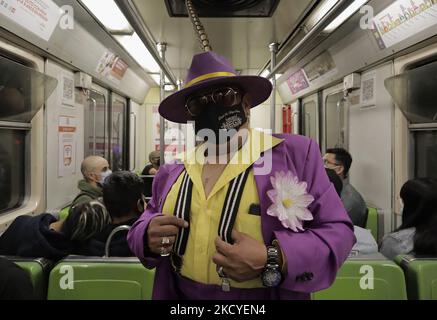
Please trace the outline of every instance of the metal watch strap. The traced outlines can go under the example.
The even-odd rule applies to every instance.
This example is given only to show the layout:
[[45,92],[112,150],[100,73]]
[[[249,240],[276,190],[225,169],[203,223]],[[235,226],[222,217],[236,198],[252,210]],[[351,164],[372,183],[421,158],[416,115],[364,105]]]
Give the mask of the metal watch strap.
[[278,248],[275,246],[268,246],[267,249],[267,266],[279,266],[279,259],[280,261],[279,254],[280,254]]

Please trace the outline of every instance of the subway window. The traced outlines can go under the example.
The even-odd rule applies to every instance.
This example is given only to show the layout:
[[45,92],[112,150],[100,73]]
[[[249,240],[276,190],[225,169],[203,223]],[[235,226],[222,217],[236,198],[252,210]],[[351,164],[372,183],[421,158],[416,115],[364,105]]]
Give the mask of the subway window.
[[111,148],[110,152],[111,168],[114,171],[123,170],[125,166],[124,160],[125,148],[125,134],[126,126],[127,106],[126,101],[122,101],[118,98],[113,98],[111,110]]
[[0,55],[0,214],[3,214],[22,205],[26,196],[26,182],[27,154],[30,154],[30,145],[26,142],[31,130],[31,120],[43,104],[48,93],[56,87],[57,82],[29,67],[21,63],[16,59],[9,59],[8,57]]
[[437,107],[435,103],[437,99],[437,61],[433,60],[419,62],[409,68],[403,73],[397,76],[387,79],[385,85],[387,89],[404,115],[408,120],[410,124],[410,130],[413,141],[413,151],[411,171],[415,178],[428,177],[432,177],[437,178]]
[[325,120],[326,136],[326,144],[327,148],[340,147],[346,147],[345,139],[346,133],[346,119],[343,95],[343,92],[340,92],[329,95],[326,99],[325,106],[325,112],[326,116]]
[[19,207],[23,202],[25,194],[25,145],[26,131],[0,128],[0,214],[12,209]]
[[108,159],[109,140],[108,127],[108,104],[105,95],[95,91],[90,91],[87,108],[85,110],[85,156],[97,155]]
[[437,130],[432,131],[419,131],[414,133],[415,147],[415,171],[415,177],[419,178],[424,177],[428,177],[437,178]]

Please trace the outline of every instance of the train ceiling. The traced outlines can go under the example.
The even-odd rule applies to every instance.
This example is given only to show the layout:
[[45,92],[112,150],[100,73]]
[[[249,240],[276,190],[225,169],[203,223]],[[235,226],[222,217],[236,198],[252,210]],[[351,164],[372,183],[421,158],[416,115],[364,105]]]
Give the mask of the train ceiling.
[[[225,56],[231,60],[237,69],[247,73],[253,73],[259,71],[270,58],[269,44],[273,42],[282,43],[296,27],[297,23],[307,7],[315,1],[312,0],[194,0],[194,4],[199,7],[202,20],[210,39],[214,51]],[[190,21],[187,17],[183,17],[186,12],[183,0],[132,0],[143,20],[153,37],[155,42],[167,42],[166,59],[176,78],[185,79],[186,69],[190,66],[192,55],[201,51],[199,44]],[[265,17],[254,17],[261,14]]]

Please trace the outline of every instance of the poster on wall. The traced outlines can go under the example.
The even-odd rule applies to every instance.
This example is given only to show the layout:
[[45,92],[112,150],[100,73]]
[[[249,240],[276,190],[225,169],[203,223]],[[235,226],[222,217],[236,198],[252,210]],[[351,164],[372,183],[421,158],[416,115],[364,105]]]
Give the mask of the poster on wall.
[[378,14],[373,21],[374,27],[373,32],[380,48],[382,49],[389,48],[432,26],[437,25],[437,1],[433,0],[398,0]]
[[289,79],[288,78],[287,83],[293,95],[295,95],[300,92],[306,89],[310,86],[305,73],[303,69],[302,69],[291,75]]
[[74,80],[73,76],[70,75],[65,73],[66,74],[61,74],[61,80],[60,82],[62,86],[62,104],[69,106],[74,106],[75,100],[75,95]]
[[113,53],[107,50],[103,55],[99,61],[96,71],[99,75],[117,84],[122,80],[126,72],[129,67],[127,63],[118,56]]
[[73,175],[76,173],[76,137],[77,127],[76,118],[69,116],[59,116],[58,129],[58,176],[63,177]]
[[62,12],[60,8],[51,0],[0,0],[0,15],[5,16],[29,31],[46,41],[49,41],[60,19]]

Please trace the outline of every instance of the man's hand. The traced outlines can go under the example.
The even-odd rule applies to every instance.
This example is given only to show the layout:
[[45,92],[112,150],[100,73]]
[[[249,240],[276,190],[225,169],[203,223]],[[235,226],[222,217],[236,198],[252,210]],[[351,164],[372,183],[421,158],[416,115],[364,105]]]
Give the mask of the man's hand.
[[179,232],[179,228],[186,228],[190,225],[184,220],[173,216],[157,216],[151,220],[147,230],[148,247],[151,252],[159,255],[164,253],[169,253],[171,250]]
[[267,249],[265,245],[247,235],[234,230],[232,236],[234,243],[233,245],[223,242],[219,236],[215,242],[217,251],[213,258],[213,262],[219,266],[224,268],[223,270],[228,277],[238,282],[243,282],[258,278],[263,271],[267,262]]

